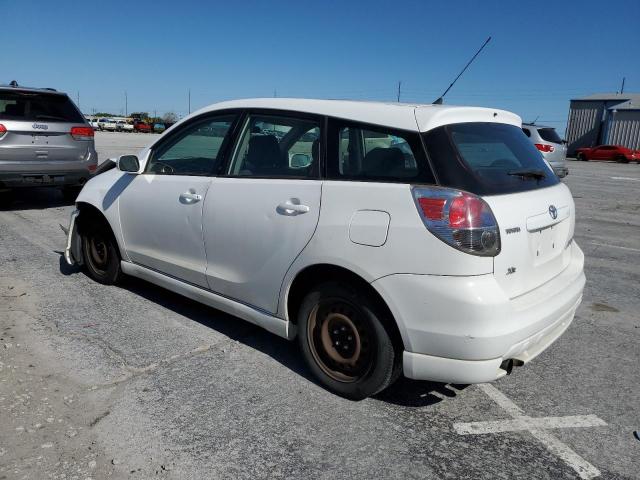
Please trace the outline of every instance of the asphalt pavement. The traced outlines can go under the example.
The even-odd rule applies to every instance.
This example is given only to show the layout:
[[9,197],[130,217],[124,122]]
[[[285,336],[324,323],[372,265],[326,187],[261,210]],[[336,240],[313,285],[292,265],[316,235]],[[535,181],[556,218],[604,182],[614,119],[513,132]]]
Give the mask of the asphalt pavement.
[[[632,433],[640,428],[640,198],[640,165],[571,162],[567,180],[578,207],[575,239],[585,252],[587,283],[583,301],[569,330],[540,357],[494,384],[479,386],[450,385],[403,380],[376,397],[359,402],[347,401],[320,388],[308,374],[295,345],[252,325],[139,280],[127,278],[121,286],[103,287],[62,261],[65,238],[58,224],[66,224],[72,208],[55,190],[30,190],[17,193],[12,203],[0,206],[0,479],[39,478],[152,478],[189,479],[228,478],[392,478],[511,479],[640,478],[640,442]],[[151,136],[101,133],[96,137],[101,160],[114,154],[135,153]]]

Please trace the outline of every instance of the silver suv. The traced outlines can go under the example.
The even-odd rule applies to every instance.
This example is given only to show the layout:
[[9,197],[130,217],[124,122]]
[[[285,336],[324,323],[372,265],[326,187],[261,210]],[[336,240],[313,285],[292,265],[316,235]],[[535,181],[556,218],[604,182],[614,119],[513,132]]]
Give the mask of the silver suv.
[[65,197],[75,199],[79,191],[95,170],[97,166],[97,154],[95,150],[93,129],[79,110],[66,94],[50,89],[29,88],[20,86],[14,80],[9,86],[0,86],[0,191],[6,191],[17,187],[34,186],[54,186],[62,188]]
[[559,136],[554,127],[523,123],[522,129],[525,134],[532,142],[541,153],[543,157],[551,166],[555,174],[561,178],[565,177],[569,172],[566,162],[566,151],[567,153],[566,143]]

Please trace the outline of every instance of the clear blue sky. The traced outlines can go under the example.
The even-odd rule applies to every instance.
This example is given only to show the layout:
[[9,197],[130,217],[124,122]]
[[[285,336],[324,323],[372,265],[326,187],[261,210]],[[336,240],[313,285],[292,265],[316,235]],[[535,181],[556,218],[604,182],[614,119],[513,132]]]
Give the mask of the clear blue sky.
[[402,100],[428,103],[437,98],[489,34],[494,39],[448,95],[445,103],[490,106],[514,111],[529,121],[537,116],[563,131],[570,97],[619,89],[622,77],[626,76],[626,91],[640,91],[640,1],[455,1],[252,1],[199,2],[191,1],[56,1],[0,0],[2,23],[0,31],[0,84],[16,79],[20,84],[52,87],[66,91],[75,99],[79,91],[81,108],[87,114],[94,109],[118,114],[124,110],[124,91],[128,93],[128,111],[187,113],[187,92],[190,87],[192,110],[224,99],[259,96],[277,96],[395,100],[398,79],[402,81]]

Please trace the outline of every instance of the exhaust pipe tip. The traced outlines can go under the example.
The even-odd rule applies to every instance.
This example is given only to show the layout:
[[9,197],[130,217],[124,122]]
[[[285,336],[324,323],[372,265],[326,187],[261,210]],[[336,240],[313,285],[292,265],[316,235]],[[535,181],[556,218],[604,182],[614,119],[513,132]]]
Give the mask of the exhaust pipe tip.
[[519,367],[525,364],[524,363],[524,362],[520,360],[516,359],[505,359],[500,365],[500,369],[506,371],[507,375],[511,374],[514,367]]

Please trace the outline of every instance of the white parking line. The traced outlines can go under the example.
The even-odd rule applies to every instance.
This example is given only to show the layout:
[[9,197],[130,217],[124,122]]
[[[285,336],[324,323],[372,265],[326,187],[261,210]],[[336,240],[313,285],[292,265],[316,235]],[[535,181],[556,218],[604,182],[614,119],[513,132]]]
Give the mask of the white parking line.
[[482,384],[477,386],[514,419],[508,420],[484,422],[458,423],[453,425],[454,430],[461,435],[478,434],[490,434],[515,431],[528,431],[552,453],[559,457],[568,465],[583,479],[592,479],[600,475],[600,471],[580,456],[556,437],[546,430],[550,429],[607,426],[603,420],[594,415],[532,418],[525,415],[524,411],[491,384]]
[[600,246],[607,247],[615,248],[629,251],[640,252],[640,249],[629,247],[620,246],[611,244],[605,244],[591,241],[590,243],[594,245]]
[[640,181],[640,178],[630,177],[610,177],[611,179],[618,180],[639,181]]
[[460,423],[453,425],[456,432],[463,435],[476,434],[484,434],[539,429],[579,428],[586,427],[604,426],[607,424],[595,415],[585,415],[583,416],[545,417],[535,418],[524,416],[511,420],[490,421],[482,422]]

